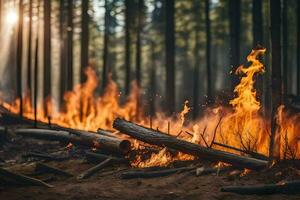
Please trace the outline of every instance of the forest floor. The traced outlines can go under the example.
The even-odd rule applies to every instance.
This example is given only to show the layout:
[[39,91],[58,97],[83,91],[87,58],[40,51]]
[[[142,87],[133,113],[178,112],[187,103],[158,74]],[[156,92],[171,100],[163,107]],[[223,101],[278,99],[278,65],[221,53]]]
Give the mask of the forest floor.
[[[249,200],[259,199],[278,200],[293,200],[300,199],[300,194],[277,194],[265,196],[249,195],[239,195],[231,193],[225,193],[220,191],[221,186],[238,185],[249,185],[261,183],[276,183],[283,180],[287,180],[300,179],[300,171],[294,166],[283,164],[276,165],[270,169],[259,172],[251,171],[242,176],[239,174],[234,175],[229,172],[217,175],[213,174],[200,176],[196,176],[188,172],[179,173],[163,177],[144,179],[139,178],[126,180],[120,177],[121,173],[130,170],[129,166],[121,165],[109,166],[88,179],[82,180],[77,180],[76,177],[67,178],[51,174],[34,174],[35,162],[41,162],[41,159],[24,158],[23,154],[30,151],[49,152],[57,151],[66,152],[64,145],[56,142],[47,142],[31,139],[15,138],[11,138],[6,142],[0,144],[0,166],[7,168],[12,171],[28,175],[45,181],[55,187],[47,188],[39,186],[15,186],[4,184],[0,179],[0,200],[24,199],[37,200],[56,200],[60,199],[73,200],[95,200],[124,199],[163,200],[186,199],[191,200],[195,199],[216,200],[238,200],[242,199]],[[77,175],[94,165],[88,162],[82,156],[73,156],[72,158],[62,161],[42,161],[49,165],[67,171],[72,174]],[[80,155],[80,150],[77,154]]]

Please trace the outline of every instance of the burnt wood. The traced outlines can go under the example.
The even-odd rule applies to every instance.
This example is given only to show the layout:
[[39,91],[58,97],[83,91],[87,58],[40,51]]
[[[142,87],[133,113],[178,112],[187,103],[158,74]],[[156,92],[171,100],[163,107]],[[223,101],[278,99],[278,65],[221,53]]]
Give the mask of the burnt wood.
[[93,167],[85,171],[79,175],[78,174],[77,179],[85,179],[90,177],[94,174],[98,172],[102,169],[112,164],[113,162],[112,163],[112,158],[108,158],[106,159],[100,163]]
[[193,170],[196,168],[194,167],[181,167],[179,168],[168,169],[156,170],[133,170],[125,172],[121,174],[121,178],[124,179],[142,178],[151,178],[167,176],[172,174],[179,173],[187,171]]
[[30,177],[23,175],[12,172],[7,170],[3,168],[0,168],[0,179],[4,179],[9,182],[11,182],[17,185],[30,186],[39,186],[50,187],[48,188],[53,187],[53,186],[42,181],[41,180]]
[[235,166],[256,170],[261,169],[266,167],[268,162],[267,161],[251,158],[217,150],[210,148],[206,148],[199,145],[182,140],[178,139],[174,136],[168,135],[158,131],[141,126],[119,118],[116,118],[113,124],[113,127],[121,132],[141,141],[151,144],[159,146],[167,147],[173,149],[192,155],[197,156],[203,159],[215,161],[219,161],[231,164]]
[[230,186],[222,187],[221,190],[223,192],[229,192],[241,194],[246,195],[250,195],[254,194],[261,195],[269,194],[284,193],[299,193],[300,189],[300,180],[295,180],[293,181],[289,181],[281,183],[273,184],[264,184],[248,186]]
[[103,154],[91,152],[87,152],[86,151],[85,156],[88,161],[92,161],[99,162],[106,160],[108,158],[109,158],[113,161],[111,162],[118,163],[129,163],[127,159],[123,158],[120,158],[116,157]]
[[73,175],[68,172],[65,171],[51,166],[47,165],[43,163],[37,163],[36,166],[35,171],[37,172],[46,173],[50,173],[54,174],[68,177],[72,177]]
[[88,146],[93,147],[100,148],[114,152],[124,154],[129,153],[131,143],[127,140],[122,140],[115,138],[100,135],[92,133],[85,131],[76,131],[72,132],[56,130],[40,129],[29,128],[25,129],[26,128],[15,129],[15,133],[24,137],[32,137],[37,139],[50,140],[58,141],[67,143],[71,143]]

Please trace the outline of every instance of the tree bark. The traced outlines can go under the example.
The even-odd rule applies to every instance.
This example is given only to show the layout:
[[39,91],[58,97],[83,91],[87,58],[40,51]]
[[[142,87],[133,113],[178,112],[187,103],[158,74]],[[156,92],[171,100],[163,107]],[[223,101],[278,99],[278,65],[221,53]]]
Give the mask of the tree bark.
[[210,0],[205,0],[205,17],[206,35],[206,68],[207,92],[207,100],[209,104],[212,104],[213,102],[212,90],[211,71],[211,34],[210,15]]
[[66,51],[67,51],[66,55],[67,65],[66,63],[67,68],[66,73],[67,76],[65,78],[67,81],[67,87],[66,89],[70,91],[71,90],[73,89],[73,28],[74,30],[73,21],[73,0],[68,0],[67,11],[68,11],[67,26],[67,40]]
[[300,181],[298,180],[294,180],[296,181],[288,181],[283,183],[273,184],[265,184],[249,186],[232,186],[222,187],[221,190],[223,192],[231,192],[245,195],[258,194],[256,195],[269,194],[286,193],[290,194],[291,193],[299,193],[300,185]]
[[130,31],[131,25],[131,11],[130,13],[131,0],[125,0],[125,94],[128,95],[130,91],[131,72],[131,35]]
[[127,140],[122,140],[115,138],[100,135],[93,133],[66,128],[60,128],[64,130],[58,130],[36,129],[19,129],[15,130],[15,133],[21,135],[25,137],[31,137],[39,139],[59,141],[68,143],[71,142],[71,143],[83,145],[91,147],[99,148],[118,153],[125,154],[129,152],[131,143]]
[[297,95],[300,96],[300,3],[298,0],[297,3]]
[[108,6],[108,0],[105,0],[105,8],[104,25],[104,38],[103,44],[104,42],[103,51],[103,64],[102,81],[102,90],[103,92],[107,84],[108,78],[108,76],[110,71],[107,60],[108,62],[109,40],[109,36],[110,32],[109,28],[110,10]]
[[[44,86],[43,95],[44,99],[45,99],[51,95],[51,1],[47,0],[44,0],[44,47]],[[50,114],[47,108],[46,103],[44,106],[46,115]]]
[[29,15],[28,32],[28,48],[27,53],[28,51],[27,58],[27,88],[28,92],[31,92],[32,80],[30,79],[32,79],[31,75],[32,71],[32,0],[29,0]]
[[266,167],[267,163],[266,161],[246,157],[238,155],[209,148],[205,148],[199,145],[182,140],[176,138],[176,137],[172,136],[147,128],[135,124],[119,118],[116,118],[113,124],[113,127],[121,132],[130,136],[134,138],[150,144],[166,147],[199,157],[205,159],[215,161],[219,161],[231,164],[237,166],[252,169],[260,169]]
[[89,44],[89,16],[88,12],[89,4],[89,0],[82,0],[82,15],[81,26],[82,30],[81,37],[81,82],[83,82],[85,81],[84,70],[89,64],[89,50],[88,52]]
[[22,118],[23,114],[23,100],[22,81],[22,60],[23,36],[23,0],[20,0],[19,3],[19,12],[18,25],[18,29],[17,48],[17,93],[18,97],[20,100],[20,105],[19,109],[20,109],[19,113]]
[[[201,15],[200,8],[200,1],[195,1],[195,10],[194,8],[195,21],[197,22],[195,26],[195,39],[194,56],[195,58],[193,80],[194,78],[193,89],[193,117],[194,119],[198,116],[199,112],[199,83],[200,63],[200,57],[199,53],[200,47],[200,40],[199,36],[200,28]],[[205,3],[207,3],[206,0]]]
[[152,118],[155,114],[155,103],[156,97],[155,99],[156,91],[156,57],[155,46],[155,42],[153,41],[151,41],[151,60],[150,77],[150,115]]
[[142,29],[143,11],[144,4],[144,0],[138,0],[138,6],[137,27],[136,50],[136,79],[138,87],[142,86],[141,85],[141,33],[143,29]]
[[174,19],[175,7],[175,1],[173,0],[169,0],[165,1],[165,17],[166,15],[165,24],[166,22],[165,29],[165,44],[166,66],[166,102],[167,114],[171,115],[174,113],[175,109],[175,101],[176,103],[175,96],[176,98],[175,91],[175,23]]
[[60,100],[62,105],[63,105],[64,99],[64,94],[67,90],[67,78],[68,80],[66,69],[67,69],[66,62],[66,53],[65,49],[66,44],[65,37],[64,31],[65,33],[65,0],[60,0],[60,11],[59,16],[60,14],[59,25],[60,43]]
[[230,64],[232,68],[231,83],[231,87],[232,91],[239,81],[237,75],[236,77],[235,72],[240,63],[240,20],[241,16],[240,7],[240,0],[229,0],[229,8],[230,34]]
[[283,0],[282,17],[282,38],[283,36],[282,44],[282,50],[283,56],[282,54],[283,60],[283,68],[282,66],[283,72],[283,80],[282,85],[283,83],[283,98],[284,102],[287,102],[288,86],[288,47],[288,33],[287,10],[287,0]]
[[278,107],[280,106],[282,98],[281,77],[281,20],[281,4],[280,0],[270,0],[271,28],[271,36],[272,58],[272,68],[271,83],[272,81],[271,90],[271,101],[272,107],[271,134],[270,143],[269,154],[271,158],[279,157],[279,136],[277,133],[276,115]]

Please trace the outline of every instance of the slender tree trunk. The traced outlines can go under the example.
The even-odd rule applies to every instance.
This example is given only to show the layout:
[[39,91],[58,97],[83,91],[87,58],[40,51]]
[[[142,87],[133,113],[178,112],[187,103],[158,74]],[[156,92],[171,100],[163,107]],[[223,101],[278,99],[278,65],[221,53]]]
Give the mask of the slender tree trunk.
[[298,0],[297,3],[297,95],[300,96],[300,3]]
[[206,33],[206,66],[207,84],[207,99],[209,104],[213,103],[212,90],[211,71],[211,54],[210,56],[211,48],[211,37],[210,18],[210,2],[209,0],[205,0],[205,15]]
[[166,60],[166,97],[167,111],[169,115],[173,114],[175,110],[175,57],[175,27],[174,18],[175,4],[174,0],[167,0],[165,3],[166,9],[165,7],[166,19],[165,42],[166,48],[165,46]]
[[[51,1],[47,0],[44,0],[44,96],[43,94],[44,98],[45,99],[51,95]],[[48,110],[47,111],[47,107],[45,104],[45,114],[48,115],[50,114]]]
[[156,67],[156,56],[155,47],[155,43],[153,40],[151,43],[151,61],[150,78],[150,115],[153,116],[155,115],[155,103],[156,85],[156,75],[155,71]]
[[73,88],[73,27],[73,0],[68,0],[67,10],[68,10],[67,29],[67,53],[66,58],[67,56],[67,78],[66,76],[67,84],[67,90],[72,90]]
[[105,8],[104,25],[104,39],[103,44],[104,42],[103,53],[103,66],[102,83],[102,90],[104,90],[107,84],[109,71],[110,71],[108,64],[108,54],[109,36],[110,32],[109,28],[110,10],[108,7],[108,0],[105,0]]
[[194,12],[196,24],[195,29],[195,38],[194,55],[195,61],[194,65],[193,82],[194,80],[193,87],[193,117],[194,119],[198,116],[199,112],[199,83],[200,63],[200,57],[199,53],[200,47],[200,37],[199,39],[200,25],[201,16],[200,7],[200,1],[196,1],[195,3],[195,7]]
[[27,89],[30,93],[32,84],[31,82],[32,62],[32,30],[32,0],[29,0],[29,16],[28,33],[28,43],[27,66]]
[[19,16],[18,27],[17,52],[17,93],[20,100],[20,115],[22,118],[23,114],[23,102],[22,83],[22,52],[23,44],[22,46],[23,40],[23,4],[23,0],[20,0],[19,3]]
[[67,71],[66,52],[66,47],[65,28],[65,0],[60,0],[60,8],[59,15],[60,13],[59,20],[59,28],[60,46],[60,96],[61,104],[63,104],[64,100],[64,95],[67,90],[67,82],[66,77],[67,79]]
[[[262,14],[262,0],[252,0],[252,19],[253,27],[252,31],[253,39],[253,48],[257,47],[260,45],[262,45],[263,39],[263,33]],[[256,83],[257,93],[258,98],[262,98],[263,96],[263,77],[258,75]]]
[[138,87],[142,86],[141,85],[141,38],[142,26],[143,8],[144,4],[143,0],[138,0],[138,14],[137,21],[138,19],[137,25],[137,29],[136,50],[136,79]]
[[129,2],[132,0],[125,0],[125,74],[126,72],[125,79],[125,94],[128,95],[130,91],[130,84],[131,76],[130,78],[131,70],[131,39],[130,28],[131,18],[130,7],[131,3]]
[[81,26],[82,30],[81,39],[81,82],[83,82],[85,81],[84,70],[89,64],[88,55],[89,57],[89,50],[88,52],[89,44],[89,17],[88,12],[89,4],[89,0],[82,0],[82,17]]
[[279,137],[277,133],[276,117],[277,110],[281,102],[282,97],[281,82],[281,45],[280,47],[281,39],[281,33],[280,29],[281,25],[281,4],[280,0],[270,0],[271,28],[271,36],[272,58],[272,73],[271,78],[272,84],[271,91],[272,115],[271,132],[270,145],[269,154],[271,158],[277,158],[279,155]]
[[287,76],[288,68],[288,37],[287,16],[287,0],[283,0],[282,20],[282,31],[283,43],[282,41],[283,47],[282,46],[283,50],[282,49],[283,56],[283,93],[283,97],[285,103],[287,99],[288,89],[287,85],[288,81],[288,74]]
[[230,64],[232,68],[232,79],[231,77],[232,90],[236,86],[238,82],[238,78],[234,73],[239,65],[240,63],[240,20],[241,16],[240,9],[240,0],[229,0],[229,5],[230,35]]

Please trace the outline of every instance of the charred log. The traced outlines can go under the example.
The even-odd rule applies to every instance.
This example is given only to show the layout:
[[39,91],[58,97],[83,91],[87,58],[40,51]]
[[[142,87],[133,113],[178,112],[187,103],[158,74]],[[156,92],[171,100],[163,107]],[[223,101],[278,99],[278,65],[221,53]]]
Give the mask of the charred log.
[[57,141],[76,144],[83,145],[91,147],[100,148],[111,151],[119,153],[124,154],[128,153],[130,149],[130,142],[127,140],[121,140],[119,139],[106,136],[103,136],[92,133],[80,131],[73,132],[63,131],[52,130],[42,129],[17,129],[16,128],[15,133],[24,137],[30,137],[38,139]]
[[299,193],[300,185],[300,180],[297,180],[293,181],[288,181],[283,183],[273,184],[265,184],[249,186],[232,186],[222,187],[221,190],[223,192],[229,192],[241,194],[246,195],[255,194],[262,195],[267,194],[286,193]]
[[200,157],[201,159],[205,159],[215,161],[220,161],[231,164],[237,166],[245,168],[258,170],[267,167],[267,161],[251,158],[217,150],[210,148],[205,148],[199,145],[182,140],[176,138],[176,137],[169,135],[132,123],[128,121],[118,118],[113,122],[113,127],[121,132],[130,136],[134,138],[150,144],[167,147],[173,149],[192,155]]
[[196,168],[194,167],[183,167],[179,168],[168,169],[158,170],[154,170],[150,171],[146,170],[133,170],[125,172],[121,174],[121,178],[125,179],[142,178],[151,178],[167,176],[172,174],[179,173],[187,171],[193,170]]
[[48,188],[53,187],[53,186],[42,181],[34,178],[19,174],[9,171],[3,168],[0,168],[0,179],[4,179],[6,181],[13,183],[17,185],[28,186],[39,186],[50,187]]
[[68,177],[72,177],[73,175],[68,172],[62,170],[45,164],[43,163],[37,163],[36,166],[35,170],[36,172],[45,173],[51,173],[59,175]]

